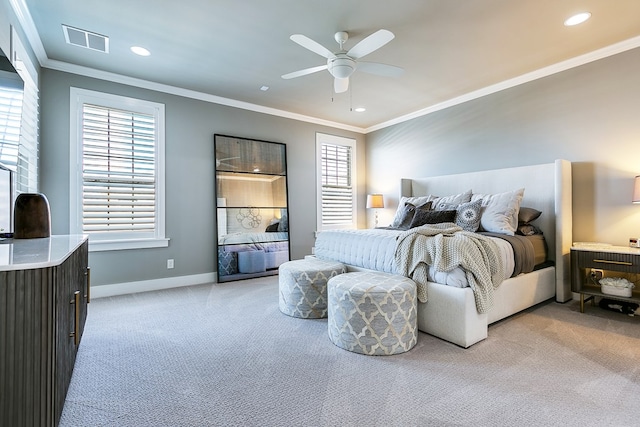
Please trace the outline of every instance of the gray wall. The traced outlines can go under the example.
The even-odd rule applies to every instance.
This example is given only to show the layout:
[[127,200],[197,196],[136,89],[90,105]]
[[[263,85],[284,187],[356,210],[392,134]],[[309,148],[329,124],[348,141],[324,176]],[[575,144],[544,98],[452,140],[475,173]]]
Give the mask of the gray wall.
[[[40,164],[41,191],[47,195],[51,207],[52,231],[55,235],[69,233],[69,182],[70,86],[137,98],[165,104],[166,120],[166,234],[171,240],[168,248],[90,253],[93,285],[115,284],[171,277],[210,273],[216,270],[215,261],[214,165],[213,134],[218,133],[285,143],[287,147],[290,218],[291,257],[297,259],[309,254],[314,243],[313,233],[316,228],[315,200],[315,134],[321,132],[353,138],[358,141],[360,186],[360,193],[364,194],[365,152],[363,135],[303,122],[248,111],[52,70],[42,69],[41,81]],[[359,199],[361,222],[365,221],[364,203],[366,197],[362,195]],[[175,269],[167,270],[165,261],[170,258],[175,259]]]
[[640,206],[631,204],[634,176],[640,174],[640,48],[579,67],[371,133],[367,135],[367,188],[369,192],[382,192],[391,206],[380,212],[380,223],[389,224],[397,204],[400,177],[430,176],[552,162],[559,157],[573,162],[573,223],[574,241],[601,241],[627,246],[629,236],[640,236]]

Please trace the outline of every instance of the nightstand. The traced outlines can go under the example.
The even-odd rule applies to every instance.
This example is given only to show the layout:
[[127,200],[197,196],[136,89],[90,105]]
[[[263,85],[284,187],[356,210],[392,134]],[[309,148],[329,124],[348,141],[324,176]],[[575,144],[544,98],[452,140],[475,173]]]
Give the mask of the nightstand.
[[634,289],[631,297],[623,297],[601,293],[601,286],[591,273],[592,269],[602,270],[606,278],[608,270],[613,275],[617,273],[640,273],[640,248],[636,248],[593,243],[575,243],[571,248],[571,286],[572,292],[580,293],[580,311],[584,312],[585,295],[595,303],[595,297],[604,297],[616,300],[640,303],[640,290]]

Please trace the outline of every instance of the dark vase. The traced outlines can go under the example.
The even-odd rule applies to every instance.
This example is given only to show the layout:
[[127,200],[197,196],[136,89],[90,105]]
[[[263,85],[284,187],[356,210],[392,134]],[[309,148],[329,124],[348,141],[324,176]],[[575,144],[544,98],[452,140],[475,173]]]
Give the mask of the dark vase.
[[45,195],[40,193],[21,193],[16,197],[14,212],[14,238],[18,239],[41,238],[50,237],[50,212],[49,203]]

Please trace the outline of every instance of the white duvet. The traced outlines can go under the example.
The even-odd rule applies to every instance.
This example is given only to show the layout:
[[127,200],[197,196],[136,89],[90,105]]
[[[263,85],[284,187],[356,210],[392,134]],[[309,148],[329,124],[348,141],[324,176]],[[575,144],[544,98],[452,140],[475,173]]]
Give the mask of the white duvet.
[[[339,230],[323,231],[318,234],[315,245],[315,255],[320,258],[338,261],[356,267],[397,274],[394,258],[397,236],[404,232],[400,230],[370,229],[361,229],[359,230]],[[458,287],[468,287],[465,272],[459,267],[449,272],[437,271],[431,266],[428,273],[428,281]],[[514,259],[512,247],[508,242],[502,239],[491,237],[499,247],[504,264],[504,279],[509,278],[513,272],[514,266]]]

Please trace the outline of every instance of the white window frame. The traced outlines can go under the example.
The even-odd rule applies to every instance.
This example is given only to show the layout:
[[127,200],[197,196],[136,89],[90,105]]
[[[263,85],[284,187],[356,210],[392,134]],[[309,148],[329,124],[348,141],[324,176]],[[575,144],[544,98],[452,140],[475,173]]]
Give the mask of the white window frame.
[[[356,166],[357,162],[356,143],[355,139],[326,134],[320,133],[316,133],[316,152],[317,204],[317,230],[320,231],[332,229],[353,229],[357,228],[357,176]],[[323,180],[322,161],[322,146],[325,144],[347,146],[351,148],[351,163],[350,167],[351,175],[351,185],[353,193],[352,202],[352,219],[351,223],[323,225],[322,204],[322,184]]]
[[[70,91],[70,207],[70,234],[89,234],[89,251],[99,251],[167,247],[170,241],[165,235],[165,105],[159,103],[72,87]],[[83,104],[89,104],[128,111],[133,111],[154,116],[156,125],[156,147],[155,154],[156,180],[155,197],[156,203],[155,210],[155,224],[153,236],[141,238],[135,233],[124,233],[115,238],[97,234],[85,233],[82,226],[83,198],[82,186],[83,182],[82,160],[83,154],[82,125]]]

